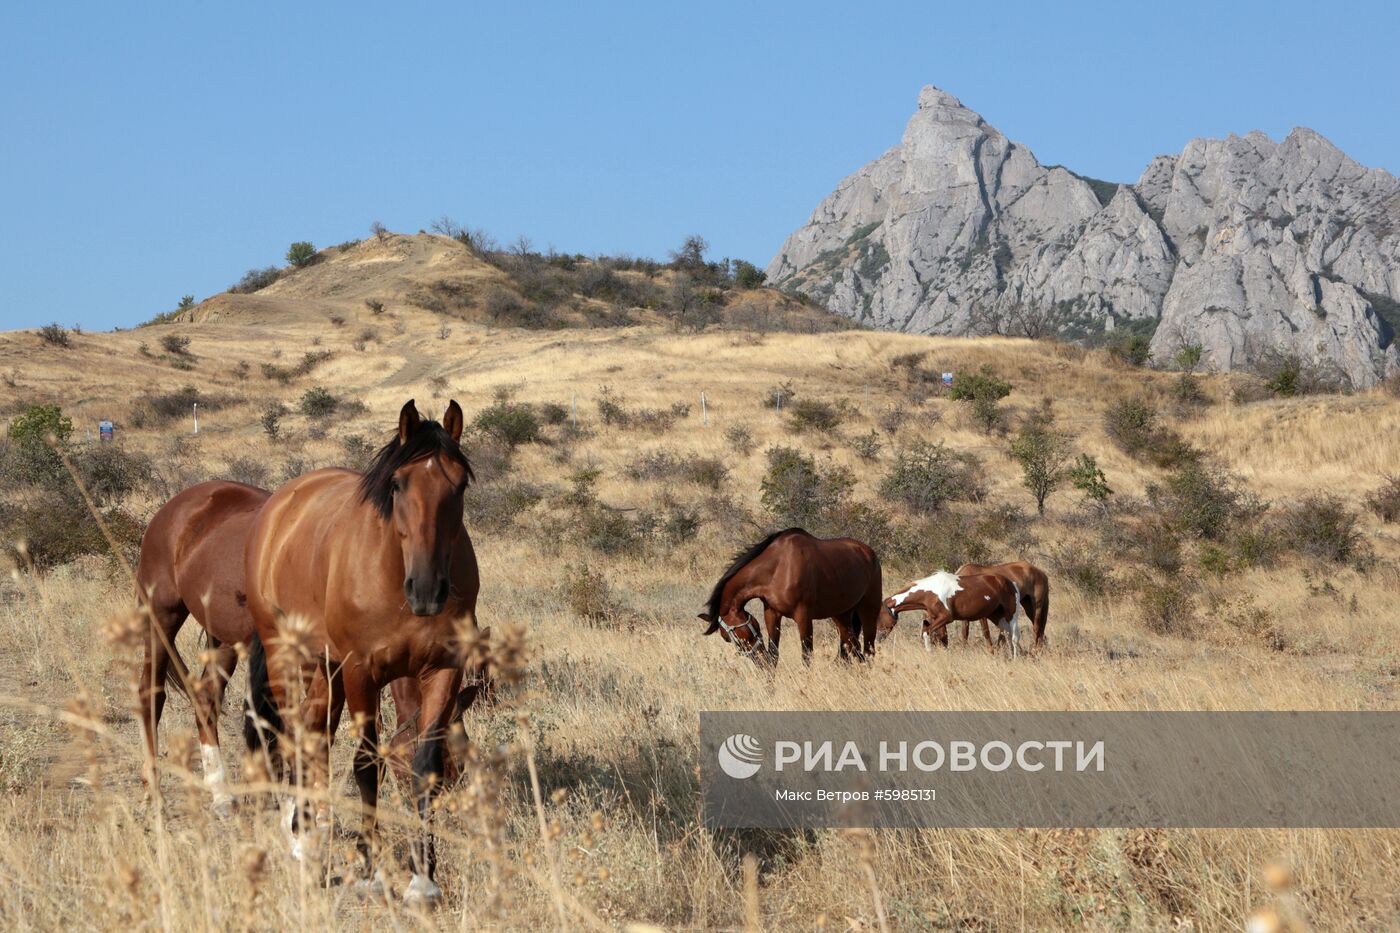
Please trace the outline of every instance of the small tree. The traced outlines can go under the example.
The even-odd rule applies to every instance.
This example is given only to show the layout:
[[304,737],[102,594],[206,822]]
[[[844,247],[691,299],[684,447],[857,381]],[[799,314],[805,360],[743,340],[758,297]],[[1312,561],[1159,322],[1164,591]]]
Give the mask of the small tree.
[[735,260],[734,265],[734,279],[736,286],[742,289],[755,289],[761,287],[766,282],[766,272],[752,264],[743,260]]
[[286,411],[285,407],[280,403],[274,403],[265,409],[260,419],[260,423],[267,437],[272,440],[279,439],[281,420]]
[[1175,361],[1180,369],[1187,372],[1193,371],[1199,364],[1202,357],[1203,349],[1201,343],[1185,345],[1179,349],[1175,356]]
[[308,241],[298,241],[291,244],[285,256],[286,260],[295,267],[304,267],[314,259],[316,251],[312,243]]
[[680,248],[671,253],[671,265],[676,268],[691,271],[703,270],[706,266],[705,255],[709,248],[708,242],[701,236],[696,233],[686,237]]
[[187,294],[181,297],[177,305],[177,310],[183,311],[191,308],[194,304],[194,295]]
[[7,436],[17,450],[20,477],[29,482],[38,482],[52,478],[62,472],[61,460],[50,443],[59,448],[67,447],[72,431],[72,422],[56,404],[32,405],[10,423]]
[[1011,393],[1012,387],[1010,383],[997,377],[989,364],[984,366],[977,372],[960,372],[955,377],[948,396],[953,400],[971,403],[974,419],[983,430],[989,434],[1001,428],[1003,415],[997,403]]
[[1046,499],[1068,475],[1065,466],[1070,456],[1069,437],[1056,429],[1048,413],[1031,418],[1009,445],[1012,456],[1020,464],[1023,475],[1023,484],[1036,500],[1038,514],[1043,516]]
[[1107,510],[1107,503],[1113,492],[1107,482],[1106,477],[1094,457],[1088,454],[1080,454],[1074,465],[1068,469],[1067,475],[1073,486],[1082,493],[1086,501],[1091,502],[1103,509]]

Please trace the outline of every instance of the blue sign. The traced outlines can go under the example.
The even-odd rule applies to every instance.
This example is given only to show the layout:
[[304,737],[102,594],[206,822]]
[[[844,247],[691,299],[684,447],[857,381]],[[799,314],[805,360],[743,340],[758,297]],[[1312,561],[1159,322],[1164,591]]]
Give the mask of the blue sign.
[[104,420],[99,422],[99,433],[100,441],[109,442],[113,440],[114,436],[113,423],[110,421]]
[[954,376],[954,372],[942,372],[942,384],[946,387],[951,386],[953,382]]

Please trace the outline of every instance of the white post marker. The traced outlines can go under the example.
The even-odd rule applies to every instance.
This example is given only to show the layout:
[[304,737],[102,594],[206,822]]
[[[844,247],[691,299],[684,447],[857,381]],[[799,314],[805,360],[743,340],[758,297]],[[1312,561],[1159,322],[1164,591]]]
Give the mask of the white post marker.
[[194,434],[198,435],[199,431],[197,406],[197,402],[193,404]]
[[705,394],[702,390],[700,394],[700,399],[702,407],[702,426],[708,426],[708,420],[706,400]]

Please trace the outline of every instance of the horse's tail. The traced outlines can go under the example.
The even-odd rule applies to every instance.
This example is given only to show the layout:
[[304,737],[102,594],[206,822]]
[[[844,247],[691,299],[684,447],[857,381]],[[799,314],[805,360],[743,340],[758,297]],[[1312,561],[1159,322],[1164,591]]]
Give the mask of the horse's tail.
[[254,634],[249,643],[247,675],[248,683],[248,693],[245,712],[244,731],[245,742],[250,751],[261,751],[272,761],[276,756],[278,736],[283,730],[283,721],[271,687],[265,648],[258,635]]
[[1035,600],[1035,610],[1032,618],[1034,631],[1035,642],[1039,644],[1043,641],[1046,625],[1048,620],[1049,592],[1049,585],[1047,580],[1039,593],[1039,598]]

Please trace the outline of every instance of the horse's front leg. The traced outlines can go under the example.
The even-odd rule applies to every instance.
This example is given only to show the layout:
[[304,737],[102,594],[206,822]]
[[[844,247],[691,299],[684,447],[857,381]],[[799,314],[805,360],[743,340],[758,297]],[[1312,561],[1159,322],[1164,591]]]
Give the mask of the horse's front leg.
[[227,819],[233,815],[234,798],[227,787],[219,736],[218,721],[227,684],[237,666],[237,646],[227,643],[221,643],[211,638],[214,648],[212,657],[206,665],[194,692],[197,724],[200,739],[203,780],[212,795],[212,810],[219,819]]
[[289,837],[293,858],[306,860],[315,854],[322,831],[328,829],[330,820],[328,800],[330,741],[338,726],[344,701],[343,678],[339,671],[330,672],[324,662],[317,665],[309,683],[298,724],[302,735],[291,736],[295,756],[292,776],[294,795],[284,810],[283,827]]
[[434,879],[436,863],[435,844],[430,825],[433,800],[441,789],[443,781],[447,734],[457,709],[456,699],[461,687],[462,670],[459,666],[425,672],[420,677],[421,696],[419,744],[413,762],[415,798],[421,822],[419,843],[414,846],[412,854],[412,878],[403,899],[410,906],[434,907],[442,899],[442,891]]
[[779,654],[779,645],[781,630],[782,612],[764,605],[764,622],[767,641],[767,653],[769,662],[776,665]]
[[369,893],[377,896],[382,894],[383,889],[375,871],[375,859],[377,855],[377,806],[383,763],[379,751],[379,714],[380,688],[366,672],[358,668],[345,676],[345,696],[353,721],[353,727],[359,738],[354,756],[353,773],[360,794],[362,806],[362,829],[358,845],[363,861],[365,878]]
[[794,610],[793,617],[800,638],[803,663],[810,666],[813,647],[813,622],[810,612],[804,607],[799,607]]

